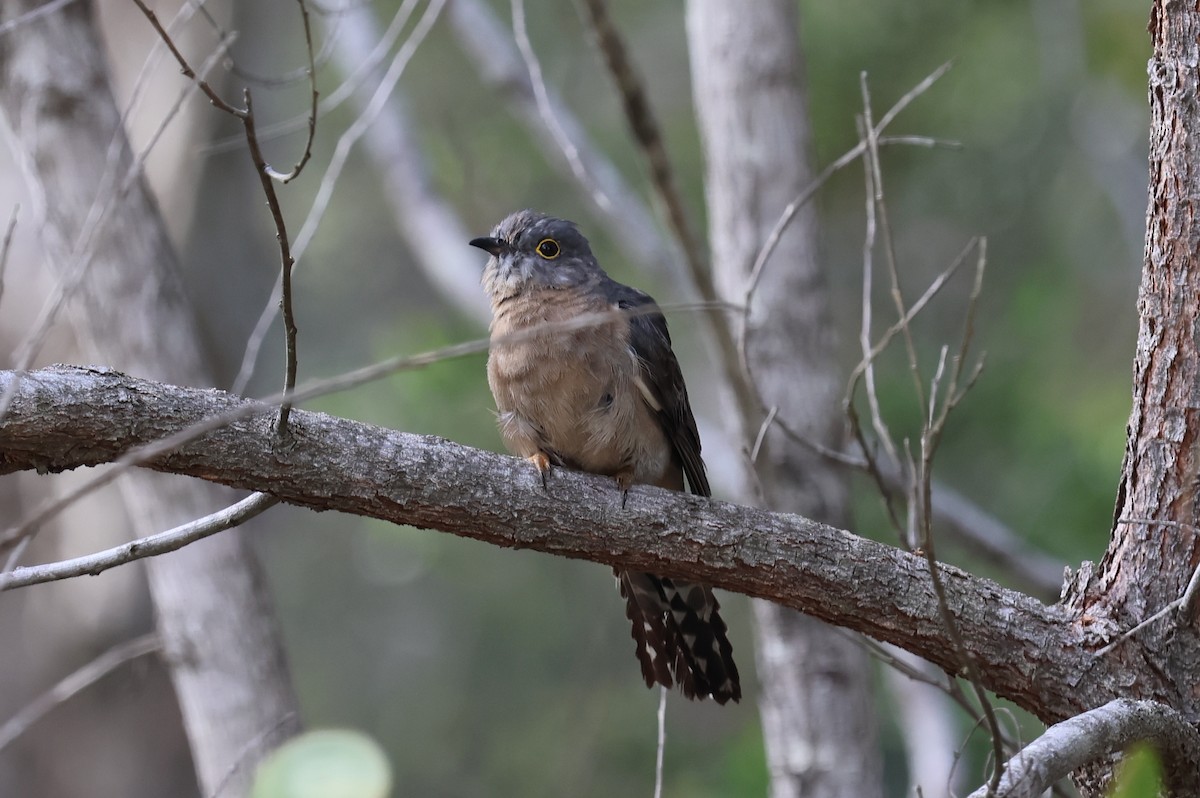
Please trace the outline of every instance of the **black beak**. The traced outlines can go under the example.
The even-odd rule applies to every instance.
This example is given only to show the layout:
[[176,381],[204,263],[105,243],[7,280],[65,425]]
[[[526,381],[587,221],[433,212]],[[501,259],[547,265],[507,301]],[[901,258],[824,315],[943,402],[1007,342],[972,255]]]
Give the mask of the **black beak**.
[[483,250],[494,256],[499,256],[500,252],[508,247],[507,242],[502,239],[491,237],[481,237],[470,240],[469,245]]

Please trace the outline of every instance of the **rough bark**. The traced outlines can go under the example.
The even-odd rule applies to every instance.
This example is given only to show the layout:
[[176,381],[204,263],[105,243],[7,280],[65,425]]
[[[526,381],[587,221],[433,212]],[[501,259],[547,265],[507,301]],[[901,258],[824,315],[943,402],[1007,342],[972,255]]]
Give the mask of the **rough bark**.
[[[1066,597],[1088,644],[1100,648],[1180,596],[1200,559],[1196,496],[1200,463],[1200,262],[1200,225],[1196,225],[1200,154],[1200,69],[1200,12],[1193,6],[1159,1],[1152,7],[1150,29],[1154,52],[1148,69],[1151,118],[1147,232],[1138,302],[1140,322],[1133,368],[1133,400],[1110,543],[1098,568],[1086,563],[1071,585]],[[1125,696],[1159,700],[1194,722],[1200,711],[1200,696],[1195,689],[1195,675],[1200,668],[1200,637],[1195,616],[1180,619],[1172,612],[1114,647],[1107,656],[1126,673]],[[1095,768],[1080,781],[1085,790],[1098,791],[1105,774]]]
[[1042,736],[1024,748],[1010,760],[994,794],[986,784],[971,794],[969,798],[1038,798],[1077,768],[1122,752],[1137,742],[1147,742],[1156,748],[1166,771],[1180,777],[1175,789],[1194,795],[1200,790],[1200,772],[1193,767],[1200,747],[1200,733],[1178,713],[1157,702],[1117,699],[1105,705],[1076,716],[1048,728]]
[[[205,384],[211,381],[199,349],[190,309],[178,281],[174,256],[155,206],[138,174],[130,177],[132,158],[108,83],[88,2],[75,2],[0,39],[0,107],[29,180],[41,202],[47,261],[61,279],[70,280],[77,246],[96,198],[106,212],[81,250],[88,259],[70,310],[80,338],[89,344],[95,357],[133,372],[182,383]],[[298,727],[297,709],[271,609],[252,556],[237,533],[230,533],[147,565],[157,620],[203,791],[213,793],[223,783],[228,794],[242,794],[257,762],[272,741]],[[121,486],[137,535],[145,535],[212,511],[233,498],[202,484],[151,474],[130,474]],[[33,0],[14,0],[10,5],[23,11],[41,4]]]
[[[742,304],[756,254],[784,208],[813,178],[808,162],[809,130],[794,4],[783,1],[744,5],[715,0],[691,0],[688,6],[688,29],[696,105],[706,156],[706,186],[714,276],[721,297],[735,304]],[[773,796],[868,796],[881,794],[881,774],[868,654],[837,630],[773,604],[755,603],[761,711]],[[765,402],[808,438],[838,449],[841,409],[827,292],[816,256],[816,216],[810,209],[802,209],[782,238],[760,281],[748,318],[746,362]],[[844,526],[848,517],[845,475],[774,430],[769,431],[756,468],[767,505]],[[738,432],[743,440],[754,440],[759,419],[744,419]]]
[[[557,468],[545,492],[537,474],[521,460],[480,451],[438,438],[402,433],[317,413],[296,411],[289,447],[274,446],[271,407],[218,391],[165,386],[107,370],[55,366],[35,372],[22,381],[9,416],[0,423],[0,475],[27,468],[45,472],[113,461],[131,450],[218,415],[223,425],[170,453],[152,459],[148,467],[272,494],[290,503],[319,510],[336,510],[456,534],[489,542],[693,579],[775,602],[898,645],[949,669],[955,667],[924,559],[796,515],[766,511],[643,486],[631,490],[624,510],[612,480]],[[951,604],[970,652],[980,663],[986,686],[1052,723],[1120,695],[1116,672],[1081,648],[1077,629],[1062,610],[949,566],[943,569]],[[12,372],[0,372],[0,390],[13,380]]]

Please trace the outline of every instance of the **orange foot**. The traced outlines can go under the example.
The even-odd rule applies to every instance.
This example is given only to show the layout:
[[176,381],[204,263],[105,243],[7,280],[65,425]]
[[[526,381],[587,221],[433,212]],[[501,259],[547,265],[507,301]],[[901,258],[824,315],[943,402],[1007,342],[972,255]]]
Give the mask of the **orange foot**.
[[547,490],[547,476],[551,467],[549,456],[543,451],[539,451],[525,458],[537,468],[541,478],[543,489]]

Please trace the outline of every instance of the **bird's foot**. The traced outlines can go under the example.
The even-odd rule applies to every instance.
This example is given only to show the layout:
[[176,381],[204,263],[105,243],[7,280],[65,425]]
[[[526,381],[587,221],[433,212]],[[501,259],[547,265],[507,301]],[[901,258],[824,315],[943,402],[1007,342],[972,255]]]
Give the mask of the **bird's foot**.
[[543,490],[548,490],[547,478],[551,468],[550,459],[546,452],[540,450],[526,458],[529,462],[533,464],[540,474]]
[[632,468],[627,468],[618,472],[614,475],[619,489],[621,490],[621,509],[625,510],[628,493],[633,483],[634,472]]

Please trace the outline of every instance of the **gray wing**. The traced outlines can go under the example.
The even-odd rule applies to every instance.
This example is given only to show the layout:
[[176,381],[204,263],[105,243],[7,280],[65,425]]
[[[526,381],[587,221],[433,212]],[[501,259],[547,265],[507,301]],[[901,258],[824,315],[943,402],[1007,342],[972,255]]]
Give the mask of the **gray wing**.
[[703,496],[712,496],[701,454],[701,443],[682,374],[673,350],[666,320],[650,296],[636,289],[611,281],[609,286],[613,298],[621,309],[630,311],[630,346],[640,362],[643,379],[659,402],[658,418],[680,464],[692,493]]

